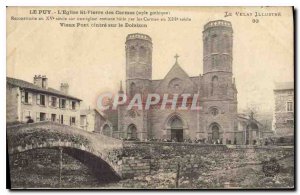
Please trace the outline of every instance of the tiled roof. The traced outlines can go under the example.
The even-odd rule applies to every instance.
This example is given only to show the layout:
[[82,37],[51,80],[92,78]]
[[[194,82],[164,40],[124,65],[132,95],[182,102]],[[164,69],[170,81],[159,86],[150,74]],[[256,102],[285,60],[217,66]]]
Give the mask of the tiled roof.
[[275,89],[273,90],[283,90],[294,89],[294,82],[277,82],[279,83],[275,83]]
[[60,96],[77,100],[81,101],[81,99],[75,97],[64,93],[60,91],[49,87],[46,89],[45,89],[26,81],[14,78],[7,77],[7,83],[18,87],[35,91],[46,93],[54,95]]

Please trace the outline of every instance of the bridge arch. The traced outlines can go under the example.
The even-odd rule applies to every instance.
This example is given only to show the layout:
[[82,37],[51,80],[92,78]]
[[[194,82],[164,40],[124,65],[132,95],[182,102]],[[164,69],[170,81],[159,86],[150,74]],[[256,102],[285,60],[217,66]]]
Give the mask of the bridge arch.
[[[66,156],[64,155],[67,155],[73,159],[78,161],[87,168],[88,168],[90,174],[95,178],[96,178],[99,183],[99,184],[103,184],[112,182],[116,182],[120,180],[121,178],[119,174],[104,160],[90,152],[83,150],[71,147],[63,147],[53,146],[55,147],[50,147],[34,148],[26,150],[24,150],[21,152],[17,152],[10,154],[9,158],[10,162],[14,162],[14,160],[18,160],[17,156],[21,154],[25,155],[29,155],[29,163],[32,159],[32,154],[40,153],[41,151],[46,152],[44,151],[51,152],[48,154],[52,154],[52,159],[53,157],[53,150],[59,151],[56,154],[58,155],[57,160],[58,165],[60,163],[59,161],[64,161],[64,160]],[[60,151],[64,154],[61,160],[59,160],[60,152]],[[62,170],[65,165],[66,164],[62,163]],[[39,159],[34,159],[38,161],[35,162],[39,162]],[[60,170],[57,170],[57,175],[59,171]],[[47,155],[47,158],[49,158],[49,155]],[[53,161],[51,161],[52,165]],[[23,170],[19,170],[17,171],[21,171]],[[12,165],[15,163],[11,164]]]
[[18,125],[18,126],[7,127],[8,152],[9,156],[30,150],[42,148],[50,148],[56,149],[60,148],[72,154],[76,154],[80,156],[90,156],[97,157],[97,162],[102,162],[102,164],[109,165],[111,171],[115,173],[118,177],[122,177],[121,168],[118,164],[120,154],[122,154],[122,141],[99,134],[89,132],[73,127],[50,122],[41,122],[39,123]]

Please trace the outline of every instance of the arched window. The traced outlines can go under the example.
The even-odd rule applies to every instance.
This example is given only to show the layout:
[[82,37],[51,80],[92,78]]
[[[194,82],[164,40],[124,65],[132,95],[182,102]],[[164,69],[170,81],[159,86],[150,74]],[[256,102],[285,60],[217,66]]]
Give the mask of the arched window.
[[131,61],[135,61],[136,59],[136,54],[137,52],[135,47],[133,46],[131,46],[129,50],[129,58]]
[[135,125],[133,124],[132,124],[128,126],[127,134],[127,138],[130,139],[137,139],[137,129]]
[[228,35],[224,35],[223,42],[224,53],[229,53],[230,51],[230,41]]
[[213,36],[212,34],[211,41],[211,53],[216,53],[217,51],[217,36],[215,33]]
[[176,117],[172,119],[171,124],[171,129],[182,129],[183,128],[183,124],[181,119],[177,117]]
[[217,90],[218,84],[218,77],[217,76],[213,76],[212,79],[212,86],[211,95],[215,95]]
[[140,59],[142,62],[146,62],[147,60],[147,51],[145,47],[143,46],[141,46],[139,50],[139,55]]
[[136,85],[133,81],[130,85],[130,96],[133,97],[136,93]]
[[219,57],[218,55],[213,55],[212,58],[212,66],[214,67],[219,65],[219,60],[220,62]]
[[212,107],[210,110],[211,115],[215,116],[219,114],[219,110],[215,107]]
[[109,125],[107,124],[105,125],[104,126],[102,132],[102,134],[107,136],[111,136],[111,129]]
[[208,52],[209,54],[209,45],[208,38],[207,36],[204,40],[204,53],[206,56]]

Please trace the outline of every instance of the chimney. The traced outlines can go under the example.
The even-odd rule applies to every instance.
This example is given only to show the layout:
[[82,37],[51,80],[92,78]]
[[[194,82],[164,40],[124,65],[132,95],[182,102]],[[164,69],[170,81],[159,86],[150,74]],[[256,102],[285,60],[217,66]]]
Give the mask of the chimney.
[[61,83],[60,90],[62,92],[66,94],[68,94],[69,87],[68,83]]
[[119,94],[123,94],[124,93],[122,85],[122,81],[120,81],[120,85]]
[[46,89],[48,88],[48,80],[46,76],[44,74],[43,76],[39,75],[35,75],[34,78],[34,84],[39,87]]

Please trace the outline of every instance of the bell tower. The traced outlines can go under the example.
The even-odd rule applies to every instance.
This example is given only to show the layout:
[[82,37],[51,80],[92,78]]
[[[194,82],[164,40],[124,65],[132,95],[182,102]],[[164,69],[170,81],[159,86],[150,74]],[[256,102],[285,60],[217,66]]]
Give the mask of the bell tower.
[[211,96],[222,98],[230,96],[234,99],[234,95],[232,91],[233,85],[234,84],[232,76],[232,55],[233,35],[233,31],[232,27],[231,22],[223,20],[217,20],[209,22],[204,26],[203,35],[203,71],[205,83],[207,84],[206,96],[210,97]]
[[126,78],[126,91],[127,95],[132,96],[137,93],[145,94],[149,92],[152,76],[152,40],[150,36],[144,34],[137,33],[133,34],[129,34],[126,39]]
[[215,71],[221,71],[225,72],[232,73],[232,55],[233,33],[232,26],[230,22],[222,20],[218,20],[216,21],[212,21],[208,23],[204,26],[203,36],[204,48],[203,47],[204,74]]
[[202,33],[203,39],[203,74],[202,78],[203,84],[202,90],[203,96],[203,113],[200,112],[199,118],[200,124],[204,123],[200,129],[204,132],[203,136],[210,140],[222,140],[223,143],[234,143],[236,136],[235,131],[237,131],[237,91],[234,80],[232,68],[233,52],[233,30],[231,22],[223,20],[209,21],[205,26]]

